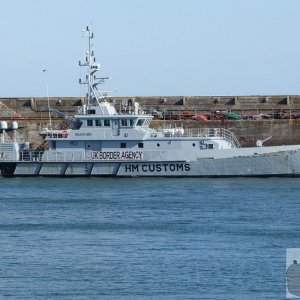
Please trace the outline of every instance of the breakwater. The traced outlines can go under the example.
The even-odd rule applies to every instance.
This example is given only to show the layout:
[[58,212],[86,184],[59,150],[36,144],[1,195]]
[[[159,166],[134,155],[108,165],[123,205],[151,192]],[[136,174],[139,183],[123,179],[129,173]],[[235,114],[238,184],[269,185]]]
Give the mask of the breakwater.
[[[300,95],[277,95],[275,96],[202,96],[146,97],[108,97],[106,101],[113,102],[119,113],[132,112],[136,109],[155,116],[151,127],[159,128],[169,126],[198,127],[208,128],[217,127],[224,127],[234,132],[243,146],[253,146],[258,139],[263,140],[273,136],[264,145],[293,144],[300,143]],[[18,121],[21,135],[37,145],[42,141],[39,132],[42,128],[49,127],[48,99],[44,97],[39,98],[0,98],[0,120],[10,121]],[[49,103],[51,107],[69,115],[74,115],[79,107],[86,101],[82,97],[50,97]],[[66,121],[51,112],[52,127],[61,126],[67,126]]]

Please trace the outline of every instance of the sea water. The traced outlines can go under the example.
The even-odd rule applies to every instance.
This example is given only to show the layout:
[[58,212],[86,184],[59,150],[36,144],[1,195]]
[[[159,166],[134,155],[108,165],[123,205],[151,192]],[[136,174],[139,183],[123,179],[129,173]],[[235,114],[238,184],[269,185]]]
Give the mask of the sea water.
[[134,178],[128,179],[99,178],[0,178],[0,299],[286,299],[286,248],[300,248],[300,179],[286,178],[262,178],[208,179]]

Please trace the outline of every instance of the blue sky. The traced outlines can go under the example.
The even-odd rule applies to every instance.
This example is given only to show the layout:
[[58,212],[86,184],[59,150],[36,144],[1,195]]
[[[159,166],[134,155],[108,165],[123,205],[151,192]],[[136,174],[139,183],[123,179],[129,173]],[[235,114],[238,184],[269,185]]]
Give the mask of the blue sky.
[[46,68],[50,96],[84,96],[84,89],[78,85],[78,78],[85,73],[77,64],[83,57],[85,43],[80,30],[91,23],[95,34],[94,45],[97,58],[102,66],[102,75],[112,77],[104,88],[117,91],[115,96],[249,95],[284,94],[300,94],[300,1],[296,0],[144,0],[20,0],[6,1],[2,0],[1,4],[0,17],[0,42],[0,97],[35,97],[46,96],[45,77],[42,70]]

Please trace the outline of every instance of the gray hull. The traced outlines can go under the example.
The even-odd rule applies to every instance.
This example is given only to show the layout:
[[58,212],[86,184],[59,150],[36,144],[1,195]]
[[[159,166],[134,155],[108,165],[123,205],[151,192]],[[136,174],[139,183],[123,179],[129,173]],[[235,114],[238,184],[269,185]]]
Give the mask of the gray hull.
[[203,158],[193,161],[114,161],[106,162],[102,161],[90,162],[20,162],[13,164],[6,165],[2,163],[1,168],[7,167],[10,173],[1,175],[16,176],[93,176],[148,177],[158,176],[165,177],[214,177],[245,176],[300,176],[300,150],[289,150],[287,151],[282,151],[249,156],[240,156],[220,158]]
[[118,176],[158,176],[209,177],[221,177],[258,176],[300,176],[300,151],[290,151],[273,154],[247,157],[220,158],[218,159],[200,159],[196,161],[184,162],[170,162],[152,163],[148,162],[142,163],[122,164],[118,172]]

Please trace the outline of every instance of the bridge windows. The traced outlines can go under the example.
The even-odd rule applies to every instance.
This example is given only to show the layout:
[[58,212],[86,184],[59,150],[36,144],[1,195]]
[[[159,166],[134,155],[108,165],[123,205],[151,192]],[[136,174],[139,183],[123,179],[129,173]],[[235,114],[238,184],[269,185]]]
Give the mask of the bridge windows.
[[[141,127],[149,127],[151,120],[152,119],[134,119],[120,118],[120,123],[122,127],[132,127],[136,126]],[[102,127],[102,126],[106,127],[110,127],[111,125],[112,120],[103,118],[104,119],[88,119],[87,118],[86,123],[88,127],[94,127],[92,126],[98,127]]]
[[111,120],[109,119],[87,119],[86,122],[87,126],[90,127],[96,126],[97,127],[103,127],[101,126],[110,127],[111,125]]
[[96,119],[95,122],[95,126],[99,127],[102,126],[102,121],[98,119]]
[[121,126],[124,127],[133,127],[134,123],[134,119],[121,119]]
[[104,126],[106,127],[110,127],[110,119],[104,119]]
[[150,118],[144,118],[140,119],[137,119],[136,124],[134,125],[144,127],[149,127],[150,124],[152,119]]
[[94,109],[90,109],[86,112],[91,115],[95,115],[96,114],[96,110]]
[[145,121],[145,119],[138,119],[136,125],[137,126],[143,126],[143,125]]

